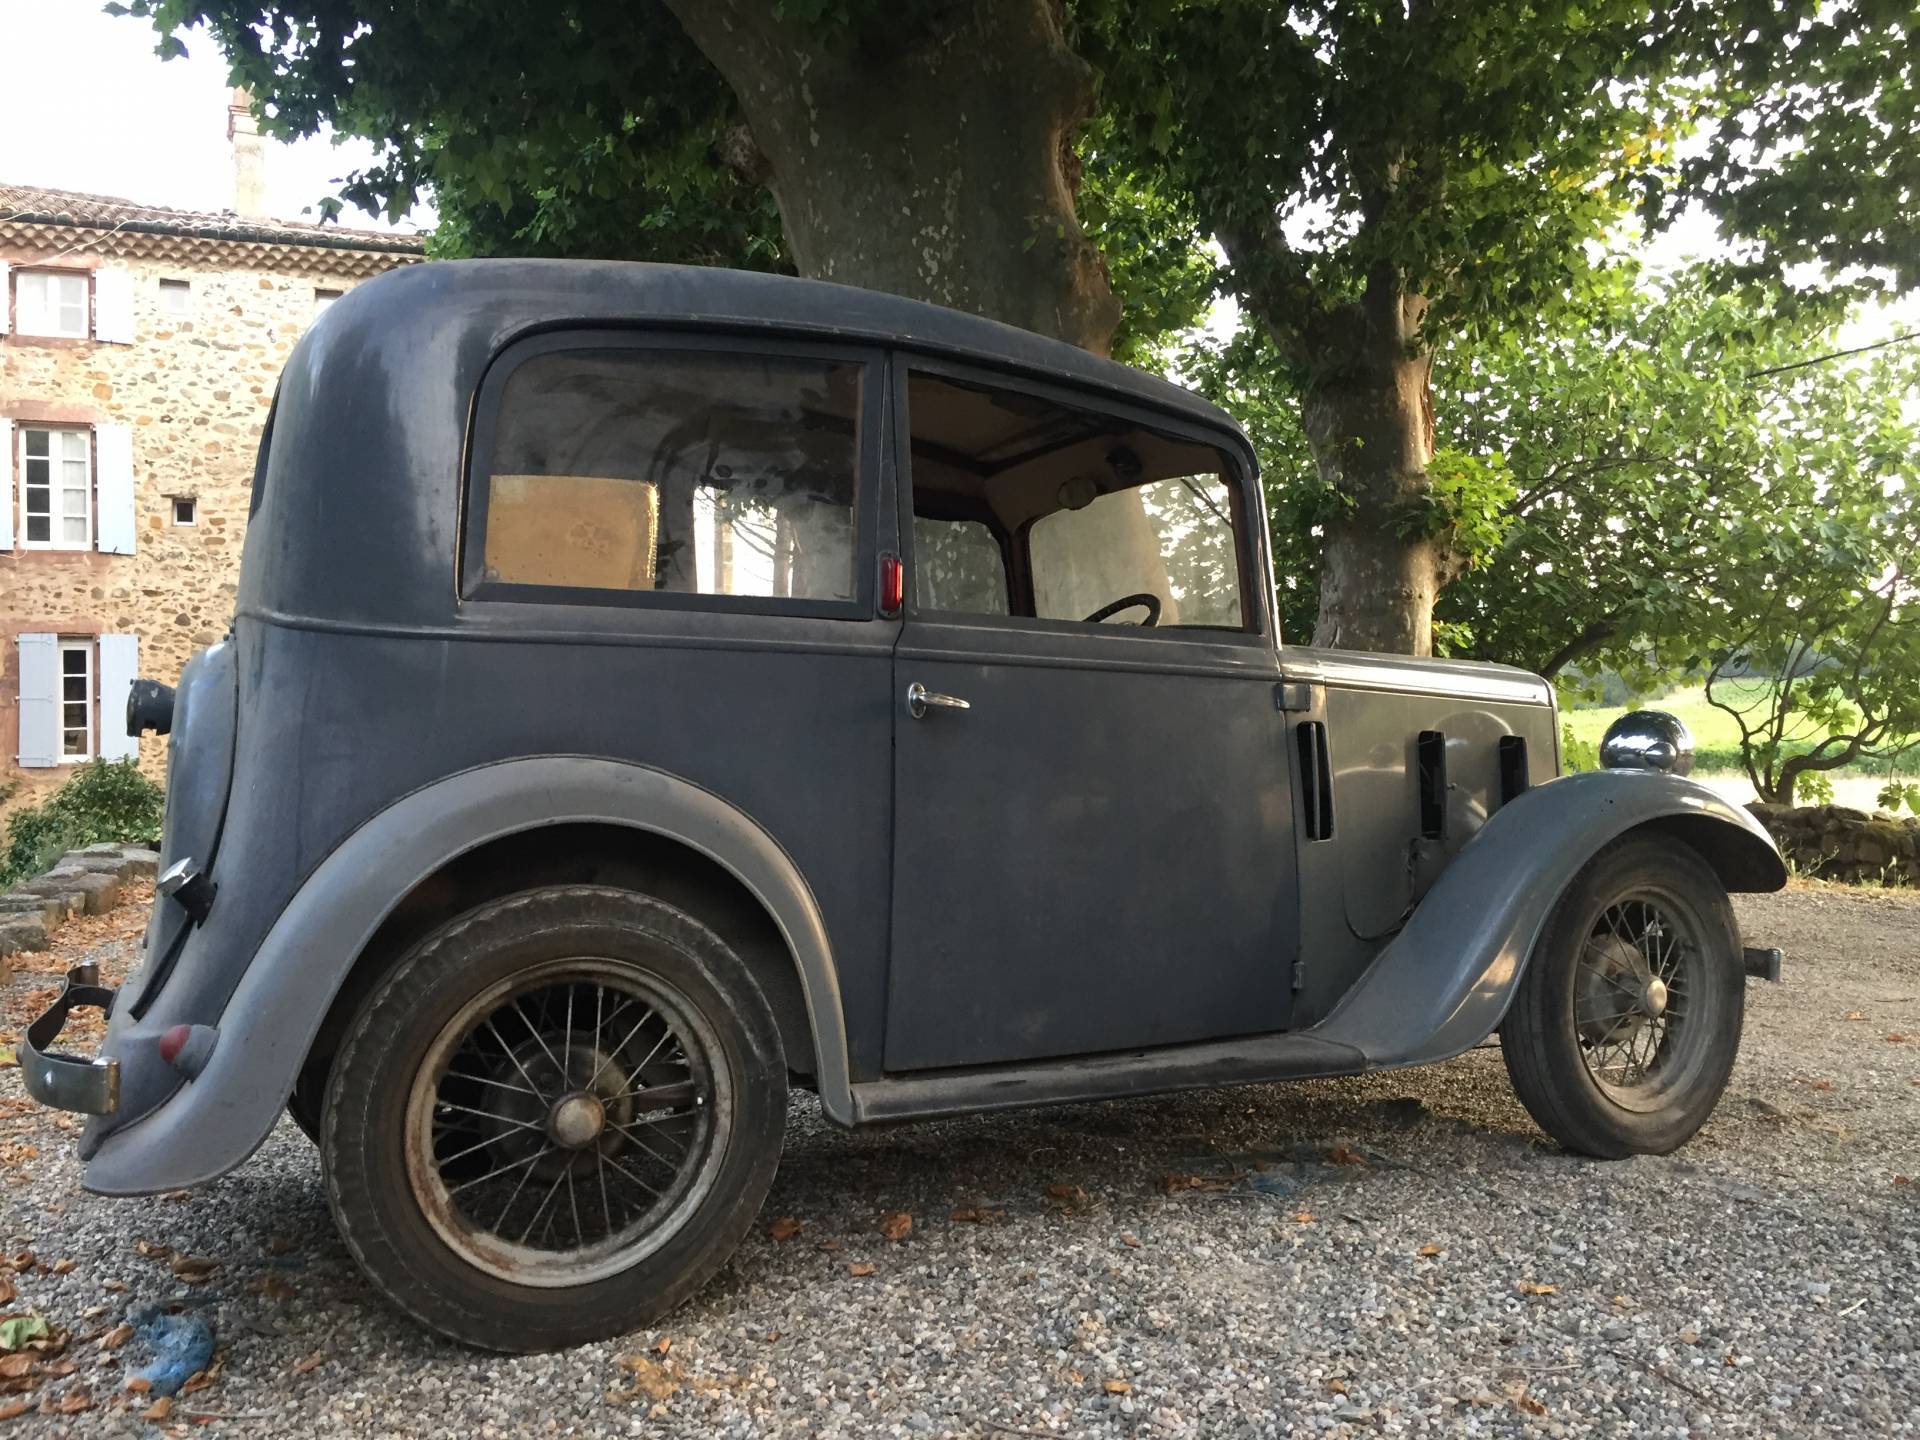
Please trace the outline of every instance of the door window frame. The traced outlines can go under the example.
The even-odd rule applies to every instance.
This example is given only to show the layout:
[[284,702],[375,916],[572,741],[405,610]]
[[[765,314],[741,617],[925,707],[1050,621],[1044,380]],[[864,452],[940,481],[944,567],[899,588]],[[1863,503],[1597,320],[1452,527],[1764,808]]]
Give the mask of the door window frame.
[[[548,330],[508,343],[492,357],[475,393],[468,430],[466,473],[462,487],[455,568],[460,602],[534,604],[544,607],[684,611],[867,621],[876,613],[880,496],[888,417],[885,351],[877,346],[823,344],[762,333],[580,325]],[[484,570],[489,481],[507,383],[520,366],[536,358],[569,351],[698,353],[854,365],[861,368],[852,533],[853,597],[849,600],[709,594],[653,590],[625,590],[529,584],[487,579]]]
[[[1238,434],[1194,422],[1190,418],[1100,390],[1083,389],[1030,378],[1020,372],[954,361],[897,349],[890,354],[893,441],[890,456],[900,554],[908,573],[903,611],[904,620],[981,627],[1046,636],[1112,637],[1132,641],[1180,641],[1190,644],[1248,644],[1271,650],[1276,644],[1264,532],[1264,506],[1257,490],[1255,459]],[[1083,621],[919,608],[915,604],[913,537],[914,508],[910,378],[916,372],[972,387],[1008,390],[1069,409],[1110,417],[1180,440],[1209,446],[1222,457],[1226,481],[1244,519],[1233,537],[1244,621],[1242,629],[1088,625]],[[1022,573],[1030,563],[1026,523],[1003,542],[1010,596],[1016,598],[1031,579]]]

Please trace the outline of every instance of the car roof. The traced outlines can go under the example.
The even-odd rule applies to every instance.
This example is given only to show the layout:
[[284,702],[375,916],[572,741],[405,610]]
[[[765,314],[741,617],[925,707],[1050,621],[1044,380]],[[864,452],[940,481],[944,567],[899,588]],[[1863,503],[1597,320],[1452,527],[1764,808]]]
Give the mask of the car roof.
[[778,332],[841,342],[880,345],[1022,371],[1036,378],[1091,387],[1245,436],[1231,416],[1195,393],[1161,377],[1037,333],[934,304],[831,282],[721,268],[594,260],[486,259],[435,262],[401,267],[357,288],[330,310],[327,321],[338,343],[349,328],[390,333],[397,313],[424,320],[426,311],[445,308],[465,313],[503,342],[521,330],[611,322]]

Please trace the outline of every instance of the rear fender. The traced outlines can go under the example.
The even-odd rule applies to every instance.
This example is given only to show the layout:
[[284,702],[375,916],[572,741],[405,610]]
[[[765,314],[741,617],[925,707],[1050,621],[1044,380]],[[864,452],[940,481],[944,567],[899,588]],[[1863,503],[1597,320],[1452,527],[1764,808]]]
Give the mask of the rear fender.
[[670,837],[705,855],[733,874],[766,907],[798,964],[814,1041],[821,1103],[831,1119],[852,1120],[844,1018],[833,959],[819,908],[798,869],[777,842],[752,819],[710,792],[663,772],[595,757],[558,756],[517,760],[464,771],[408,795],[368,821],[316,868],[281,914],[247,967],[218,1021],[219,1039],[203,1071],[150,1114],[106,1135],[82,1174],[86,1189],[109,1194],[149,1193],[201,1183],[239,1166],[275,1125],[319,1026],[357,958],[389,914],[417,885],[459,855],[500,837],[548,825],[579,821],[624,824]]
[[1533,787],[1496,811],[1441,875],[1397,936],[1383,949],[1344,1000],[1311,1033],[1362,1051],[1373,1069],[1419,1064],[1455,1056],[1486,1038],[1502,1020],[1534,947],[1567,885],[1602,846],[1639,830],[1667,834],[1699,851],[1730,891],[1773,891],[1785,885],[1786,867],[1770,835],[1748,812],[1702,784],[1654,772],[1617,770],[1567,776]]

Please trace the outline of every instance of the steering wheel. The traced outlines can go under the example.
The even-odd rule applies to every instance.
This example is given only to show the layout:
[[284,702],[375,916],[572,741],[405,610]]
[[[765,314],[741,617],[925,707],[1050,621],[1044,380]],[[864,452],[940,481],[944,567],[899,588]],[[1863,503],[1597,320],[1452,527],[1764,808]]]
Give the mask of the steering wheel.
[[1151,627],[1157,624],[1162,608],[1160,597],[1150,592],[1139,592],[1122,597],[1103,606],[1085,617],[1084,623],[1099,623],[1120,612],[1130,608],[1139,607],[1146,609],[1148,613],[1144,621],[1140,622],[1143,626]]

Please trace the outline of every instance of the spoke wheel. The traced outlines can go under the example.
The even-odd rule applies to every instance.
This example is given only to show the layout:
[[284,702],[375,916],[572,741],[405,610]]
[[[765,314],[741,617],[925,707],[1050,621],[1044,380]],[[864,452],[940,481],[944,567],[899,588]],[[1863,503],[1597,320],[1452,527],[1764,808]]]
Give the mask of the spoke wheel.
[[1702,945],[1694,920],[1681,902],[1654,890],[1627,894],[1600,910],[1577,960],[1573,1019],[1583,1059],[1593,1080],[1613,1102],[1636,1110],[1659,1106],[1667,1090],[1684,1083],[1702,1058],[1701,1048],[1712,1036],[1688,1023],[1689,989],[1699,965]]
[[442,1030],[420,1068],[409,1097],[406,1134],[408,1179],[423,1213],[444,1241],[479,1269],[523,1285],[574,1285],[602,1278],[638,1263],[704,1193],[724,1138],[714,1132],[728,1111],[725,1075],[711,1062],[716,1040],[680,995],[618,963],[583,958],[541,966],[474,997]]
[[1644,834],[1616,842],[1596,854],[1566,888],[1534,949],[1501,1029],[1503,1057],[1520,1099],[1542,1128],[1570,1149],[1607,1158],[1670,1151],[1690,1138],[1710,1115],[1731,1074],[1743,1025],[1745,977],[1738,932],[1721,879],[1694,850],[1674,839]]
[[626,1333],[663,1315],[714,1276],[750,1228],[777,1169],[786,1114],[787,1067],[779,1029],[753,970],[701,919],[649,895],[609,887],[554,884],[489,901],[426,935],[357,1004],[329,1070],[319,1140],[330,1205],[344,1241],[372,1283],[403,1311],[456,1340],[498,1351],[546,1350]]

